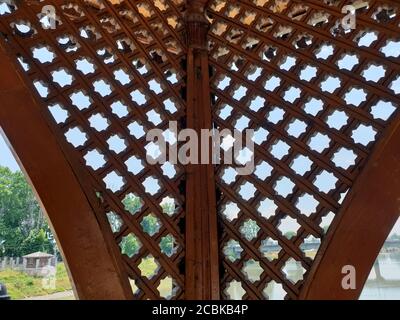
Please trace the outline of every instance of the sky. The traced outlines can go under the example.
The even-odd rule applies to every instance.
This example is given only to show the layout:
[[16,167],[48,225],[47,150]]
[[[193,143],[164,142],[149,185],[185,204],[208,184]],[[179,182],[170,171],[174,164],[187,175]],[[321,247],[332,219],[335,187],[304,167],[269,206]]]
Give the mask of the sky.
[[13,171],[15,171],[20,170],[19,166],[4,140],[2,135],[0,133],[0,166],[4,166],[9,168]]
[[395,234],[400,234],[400,218],[399,218],[396,223],[391,232],[390,235]]

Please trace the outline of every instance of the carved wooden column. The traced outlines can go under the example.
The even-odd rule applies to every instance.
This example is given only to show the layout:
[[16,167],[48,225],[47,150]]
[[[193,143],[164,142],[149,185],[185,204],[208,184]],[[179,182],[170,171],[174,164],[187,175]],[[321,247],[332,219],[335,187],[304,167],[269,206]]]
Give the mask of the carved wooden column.
[[[213,164],[191,164],[187,166],[186,213],[186,299],[219,299],[218,248],[214,169]],[[199,138],[201,129],[210,129],[212,125],[209,80],[209,69],[207,43],[207,35],[209,24],[204,13],[204,7],[207,1],[189,1],[186,16],[187,39],[188,43],[187,70],[187,127],[196,130]],[[201,154],[199,149],[199,159]]]

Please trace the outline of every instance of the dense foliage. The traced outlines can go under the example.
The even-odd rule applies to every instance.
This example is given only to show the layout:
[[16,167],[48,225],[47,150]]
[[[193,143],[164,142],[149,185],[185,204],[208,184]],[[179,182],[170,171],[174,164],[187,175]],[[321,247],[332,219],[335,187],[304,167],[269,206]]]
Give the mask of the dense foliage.
[[53,253],[53,243],[52,236],[47,223],[33,193],[22,172],[13,172],[8,168],[0,166],[0,256],[20,256],[38,251]]

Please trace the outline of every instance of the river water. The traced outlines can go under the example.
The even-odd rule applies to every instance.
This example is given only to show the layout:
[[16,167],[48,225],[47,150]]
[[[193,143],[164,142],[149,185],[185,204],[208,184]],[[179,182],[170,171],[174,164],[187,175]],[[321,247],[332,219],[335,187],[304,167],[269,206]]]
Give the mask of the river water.
[[395,252],[385,253],[380,253],[371,272],[360,297],[360,300],[389,300],[391,299],[400,300],[400,251]]

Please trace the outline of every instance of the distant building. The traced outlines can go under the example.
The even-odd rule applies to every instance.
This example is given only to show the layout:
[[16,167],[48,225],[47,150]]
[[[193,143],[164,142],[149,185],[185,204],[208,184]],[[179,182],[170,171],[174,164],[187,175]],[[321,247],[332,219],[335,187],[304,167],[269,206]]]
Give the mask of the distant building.
[[24,266],[23,271],[24,271],[28,274],[34,276],[45,276],[47,273],[48,267],[54,265],[54,255],[46,253],[40,252],[36,252],[23,256],[23,264]]

